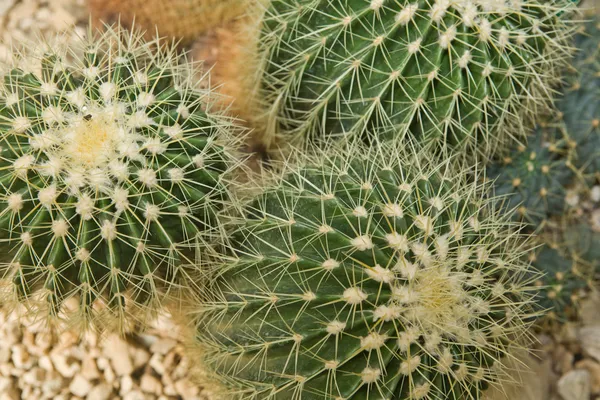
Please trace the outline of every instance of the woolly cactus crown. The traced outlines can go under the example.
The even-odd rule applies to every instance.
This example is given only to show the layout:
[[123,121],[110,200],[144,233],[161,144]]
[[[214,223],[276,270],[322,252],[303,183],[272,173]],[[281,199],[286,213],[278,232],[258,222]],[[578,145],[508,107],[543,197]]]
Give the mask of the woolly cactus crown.
[[266,59],[261,95],[270,114],[270,125],[279,127],[286,139],[297,139],[369,134],[402,137],[409,135],[439,147],[467,147],[489,157],[522,134],[523,121],[551,98],[551,86],[567,59],[569,51],[568,42],[572,29],[567,22],[566,12],[573,6],[570,0],[536,1],[498,0],[273,0],[265,12],[261,41]]
[[512,344],[521,339],[527,326],[530,299],[526,266],[521,261],[526,246],[521,236],[513,232],[506,216],[498,216],[478,186],[468,182],[466,169],[457,174],[453,162],[432,163],[422,151],[401,150],[407,146],[396,142],[368,148],[357,144],[344,151],[332,149],[318,150],[298,167],[293,167],[257,198],[244,225],[233,235],[232,252],[234,257],[225,264],[199,313],[196,339],[208,365],[242,398],[271,399],[457,399],[480,398],[483,388],[503,377],[502,362]]
[[35,301],[36,309],[47,305],[47,316],[56,316],[66,298],[78,295],[80,302],[79,314],[86,323],[96,314],[92,305],[99,298],[124,321],[126,296],[137,310],[128,314],[131,320],[156,311],[163,297],[187,278],[194,268],[196,244],[219,232],[214,220],[231,198],[222,179],[234,165],[229,147],[237,142],[230,135],[236,129],[229,120],[210,111],[210,91],[198,91],[195,75],[199,72],[171,47],[159,47],[158,41],[145,42],[138,33],[130,33],[120,28],[109,28],[104,34],[89,33],[74,46],[40,44],[30,52],[23,53],[5,75],[0,95],[0,245],[5,279],[13,280],[6,290],[27,303]]

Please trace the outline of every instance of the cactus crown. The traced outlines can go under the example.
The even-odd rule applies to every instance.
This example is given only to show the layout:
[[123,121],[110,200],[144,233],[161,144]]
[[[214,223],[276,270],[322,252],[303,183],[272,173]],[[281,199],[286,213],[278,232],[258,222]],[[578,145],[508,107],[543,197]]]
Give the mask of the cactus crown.
[[319,138],[352,134],[370,134],[402,137],[408,134],[435,145],[476,149],[487,158],[522,134],[523,117],[534,114],[538,105],[549,100],[551,90],[549,84],[554,81],[569,52],[567,41],[572,32],[563,13],[572,7],[571,1],[471,0],[273,0],[266,11],[262,29],[262,40],[266,61],[261,97],[285,136],[301,140],[308,136]]
[[4,278],[13,280],[7,291],[30,303],[38,292],[36,307],[47,306],[47,315],[56,316],[66,298],[78,296],[80,300],[79,314],[87,323],[95,313],[92,306],[98,298],[123,318],[125,312],[125,295],[138,310],[127,315],[134,320],[149,311],[155,311],[162,295],[175,288],[194,268],[196,246],[199,241],[209,240],[215,229],[215,220],[230,196],[223,181],[226,173],[234,166],[229,147],[221,143],[236,129],[229,120],[210,111],[210,91],[196,89],[197,67],[185,64],[174,48],[144,41],[138,33],[130,33],[120,28],[110,28],[103,34],[90,32],[73,47],[43,44],[22,54],[6,74],[0,94],[0,204],[0,247],[3,253]]
[[248,219],[233,236],[232,256],[216,279],[198,315],[197,341],[207,362],[242,398],[338,399],[381,398],[408,399],[454,399],[479,398],[481,390],[503,377],[502,360],[511,345],[523,337],[530,304],[526,265],[522,263],[525,242],[509,228],[513,224],[497,215],[477,184],[468,183],[466,171],[458,174],[450,161],[433,168],[423,152],[402,150],[406,144],[395,142],[369,148],[354,144],[344,151],[331,149],[319,150],[287,173],[255,200]]

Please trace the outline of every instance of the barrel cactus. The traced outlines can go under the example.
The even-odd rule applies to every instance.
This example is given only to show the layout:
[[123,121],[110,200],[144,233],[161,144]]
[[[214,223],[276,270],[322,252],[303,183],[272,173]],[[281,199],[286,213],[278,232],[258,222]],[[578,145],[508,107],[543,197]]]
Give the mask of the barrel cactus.
[[487,178],[494,181],[494,195],[498,196],[506,212],[514,212],[515,218],[524,220],[536,230],[549,216],[562,214],[567,208],[566,199],[568,192],[568,188],[576,179],[577,174],[572,165],[576,144],[560,127],[552,126],[538,126],[528,140],[527,145],[518,145],[502,159],[488,166],[487,171]]
[[211,113],[210,92],[196,89],[195,67],[176,54],[172,47],[157,47],[157,42],[145,42],[139,34],[115,28],[101,34],[90,32],[72,47],[41,44],[30,52],[25,52],[4,75],[0,96],[0,245],[3,279],[12,283],[3,286],[5,293],[40,311],[41,316],[57,317],[66,298],[77,297],[81,303],[77,314],[87,325],[98,315],[94,303],[99,300],[118,316],[133,320],[156,311],[162,299],[193,275],[197,245],[220,236],[215,219],[229,204],[227,174],[234,166],[234,156],[226,140],[235,146],[235,139],[228,139],[236,128],[227,118]]
[[171,39],[180,40],[180,44],[186,45],[192,42],[200,35],[223,23],[243,14],[248,4],[248,0],[129,0],[125,1],[119,0],[87,0],[90,12],[94,18],[110,23],[118,21],[122,24],[128,26],[134,25],[147,31],[148,35],[153,36],[157,30],[159,35]]
[[554,81],[569,52],[568,42],[572,29],[567,19],[573,3],[569,0],[536,1],[504,0],[495,1],[479,0],[273,0],[265,13],[261,32],[265,61],[261,95],[268,110],[271,125],[279,127],[287,139],[321,138],[368,133],[384,137],[409,135],[436,146],[477,150],[486,157],[513,141],[522,131],[523,121],[551,96],[550,83]]
[[503,378],[502,366],[510,347],[517,345],[528,323],[532,284],[525,276],[529,267],[522,262],[527,240],[512,230],[513,223],[493,210],[492,202],[482,195],[480,186],[468,182],[467,172],[457,173],[453,162],[430,163],[422,151],[404,151],[406,143],[393,142],[369,148],[354,144],[345,150],[321,149],[285,174],[255,200],[245,223],[232,235],[231,254],[214,281],[197,316],[196,343],[207,365],[231,388],[231,395],[247,399],[478,399],[485,388]]

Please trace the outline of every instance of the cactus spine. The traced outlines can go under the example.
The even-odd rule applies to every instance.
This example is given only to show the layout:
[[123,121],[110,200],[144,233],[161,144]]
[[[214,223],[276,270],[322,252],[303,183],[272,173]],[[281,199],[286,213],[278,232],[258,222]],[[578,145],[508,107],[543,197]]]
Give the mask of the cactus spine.
[[523,238],[510,229],[512,223],[498,216],[477,185],[468,183],[467,172],[457,173],[449,161],[434,167],[421,151],[402,151],[407,142],[395,142],[369,148],[354,144],[349,150],[322,149],[286,174],[256,199],[244,224],[233,234],[232,255],[214,282],[198,315],[197,340],[207,363],[243,399],[456,399],[479,398],[483,389],[502,378],[502,359],[525,331],[531,301],[523,256]]
[[550,95],[550,84],[556,77],[569,51],[566,44],[572,30],[565,20],[572,2],[564,0],[543,1],[393,0],[273,0],[265,13],[261,40],[266,58],[261,97],[287,139],[318,138],[370,133],[376,135],[403,137],[409,135],[442,147],[475,149],[487,157],[511,142],[521,133],[523,123]]
[[[12,281],[7,291],[39,309],[46,307],[50,317],[57,316],[65,299],[75,296],[80,300],[79,315],[87,325],[97,314],[93,306],[96,300],[102,301],[117,315],[119,324],[156,311],[162,298],[188,280],[195,269],[197,243],[209,240],[221,228],[214,222],[230,197],[223,178],[234,165],[229,145],[221,143],[236,129],[228,119],[210,112],[209,92],[196,89],[195,66],[183,64],[172,47],[159,47],[158,42],[145,42],[140,35],[116,28],[101,34],[88,33],[74,49],[42,45],[41,54],[25,54],[5,75],[0,97],[0,248],[3,254],[3,277]],[[126,297],[132,309],[126,310]]]

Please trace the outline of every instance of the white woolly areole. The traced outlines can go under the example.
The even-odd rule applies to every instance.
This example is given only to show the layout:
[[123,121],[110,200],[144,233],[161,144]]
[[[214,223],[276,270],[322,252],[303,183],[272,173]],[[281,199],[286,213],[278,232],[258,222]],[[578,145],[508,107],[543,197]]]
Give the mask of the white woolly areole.
[[345,328],[346,327],[346,323],[340,321],[334,320],[336,321],[329,322],[326,327],[326,331],[330,334],[333,335],[337,335],[342,332]]
[[321,265],[324,269],[330,271],[340,266],[340,263],[333,259],[326,259]]
[[354,305],[359,304],[368,298],[368,295],[359,288],[357,287],[353,287],[346,289],[343,294],[342,297],[348,304]]
[[138,176],[139,181],[144,185],[150,188],[155,187],[158,183],[155,170],[150,169],[140,169],[137,174]]
[[27,246],[31,246],[33,242],[33,238],[30,232],[25,232],[20,235],[20,239],[23,244]]
[[382,210],[384,215],[388,217],[395,217],[402,218],[404,215],[402,208],[399,204],[391,203],[383,205],[383,210]]
[[34,156],[28,154],[20,157],[15,160],[13,164],[13,168],[16,176],[22,179],[26,177],[29,170],[33,164],[35,160]]
[[117,87],[114,83],[110,82],[105,82],[100,85],[99,90],[100,95],[105,102],[112,100],[115,96],[117,92]]
[[58,195],[55,185],[54,187],[53,185],[42,189],[38,192],[38,198],[41,204],[47,207],[48,207],[55,203],[55,202]]
[[77,260],[81,261],[82,262],[86,262],[90,260],[91,259],[91,255],[89,251],[87,249],[83,248],[82,248],[77,251],[75,256]]
[[363,383],[368,384],[374,383],[380,378],[381,374],[381,370],[378,368],[374,368],[366,367],[361,373],[361,378],[363,382]]
[[406,5],[397,15],[396,14],[395,20],[398,24],[403,25],[405,25],[413,20],[416,13],[418,9],[418,3],[414,3]]
[[376,332],[373,332],[366,336],[361,338],[361,347],[366,350],[374,350],[379,349],[384,346],[388,338],[388,336],[384,334],[383,335]]
[[389,233],[391,234],[386,234],[385,238],[391,248],[395,250],[406,252],[409,250],[408,244],[409,242],[407,237],[396,232]]
[[82,195],[78,200],[76,204],[76,213],[81,215],[83,220],[89,220],[93,217],[94,204],[94,200],[88,195]]
[[167,145],[163,143],[159,137],[156,137],[152,138],[148,138],[144,144],[144,148],[150,152],[151,154],[156,155],[164,153],[167,149]]
[[382,266],[378,264],[371,268],[365,268],[367,275],[372,279],[378,282],[388,283],[388,284],[394,280],[395,276],[394,272],[388,269],[382,267]]
[[184,179],[184,171],[180,168],[173,168],[168,170],[168,174],[171,181],[176,184],[181,183]]
[[17,133],[22,133],[24,132],[31,127],[31,123],[29,119],[27,117],[21,116],[17,116],[19,117],[14,118],[12,122],[12,126],[13,130]]
[[104,220],[100,228],[101,236],[104,240],[109,241],[116,239],[117,235],[117,230],[116,223],[113,222],[109,220]]
[[353,215],[360,218],[364,218],[368,216],[368,212],[366,208],[363,206],[357,206],[353,211]]
[[14,193],[10,195],[9,195],[6,201],[7,201],[7,205],[8,209],[12,211],[14,213],[20,211],[23,207],[24,203],[22,195],[18,193]]
[[163,129],[164,133],[170,137],[171,139],[176,140],[181,139],[183,136],[183,131],[182,127],[178,124],[176,124],[172,126],[165,126]]
[[69,224],[63,219],[57,219],[59,220],[55,220],[52,224],[52,231],[56,237],[65,237],[68,233],[69,228]]
[[157,221],[160,215],[160,209],[157,205],[151,204],[146,204],[144,212],[144,217],[145,217],[147,221]]
[[373,243],[369,235],[361,235],[351,240],[351,244],[356,250],[361,251],[365,251],[373,248]]
[[375,309],[373,313],[373,317],[374,321],[382,320],[386,322],[397,319],[401,316],[401,311],[397,306],[380,305]]
[[441,48],[446,49],[451,45],[452,41],[454,41],[456,37],[457,33],[456,26],[452,25],[443,33],[439,35],[439,42],[438,42]]
[[370,8],[375,11],[379,10],[383,5],[384,1],[385,0],[371,0],[370,4]]
[[155,96],[151,93],[147,92],[143,92],[139,94],[137,98],[137,102],[138,106],[143,108],[146,107],[150,106],[155,100]]
[[402,362],[400,368],[400,373],[403,375],[407,376],[411,374],[420,366],[421,362],[421,357],[418,355],[415,356]]

